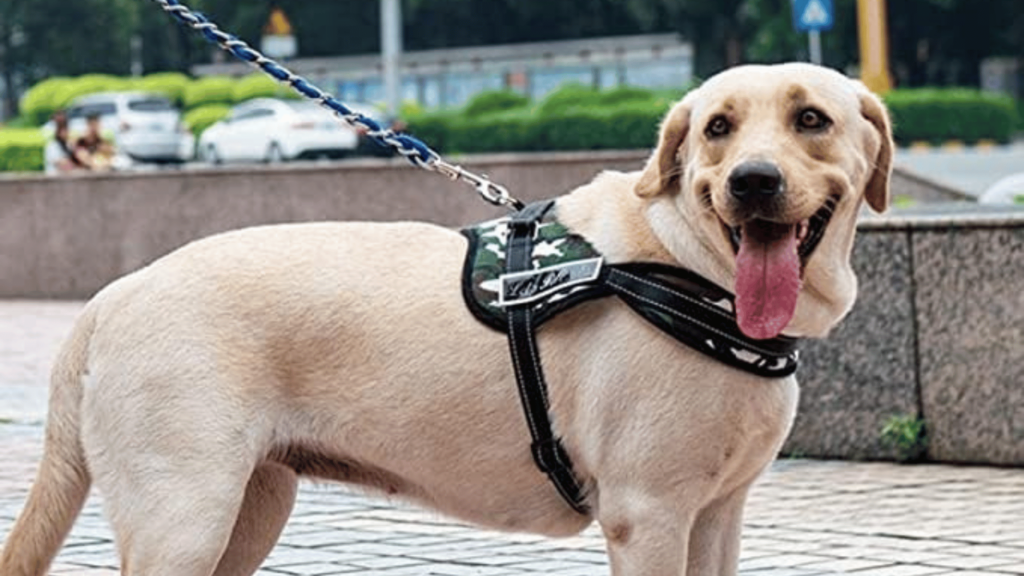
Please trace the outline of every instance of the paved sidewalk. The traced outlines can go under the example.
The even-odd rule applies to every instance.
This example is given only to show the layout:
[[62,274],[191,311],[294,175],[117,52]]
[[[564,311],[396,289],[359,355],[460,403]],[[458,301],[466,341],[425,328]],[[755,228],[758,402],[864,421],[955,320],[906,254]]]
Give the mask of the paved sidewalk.
[[[746,515],[741,573],[748,576],[805,576],[851,574],[862,576],[1001,576],[1024,573],[1024,470],[949,466],[901,466],[889,464],[781,460],[756,485]],[[287,530],[260,572],[264,576],[339,574],[403,575],[491,575],[545,573],[565,576],[608,574],[601,535],[594,527],[576,538],[553,540],[534,536],[481,531],[414,508],[364,497],[335,486],[304,484]],[[81,304],[74,303],[0,302],[0,544],[23,503],[41,448],[46,376],[51,357]],[[101,499],[94,493],[52,570],[53,574],[116,574],[117,559],[109,530],[100,513]]]

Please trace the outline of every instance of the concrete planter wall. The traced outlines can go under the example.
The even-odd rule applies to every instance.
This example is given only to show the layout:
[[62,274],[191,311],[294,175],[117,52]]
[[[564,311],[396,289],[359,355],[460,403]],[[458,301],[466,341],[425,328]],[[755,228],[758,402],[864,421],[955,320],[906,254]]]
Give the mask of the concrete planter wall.
[[[853,312],[828,340],[804,344],[801,410],[785,451],[800,455],[854,458],[887,458],[895,453],[880,442],[881,427],[894,413],[925,417],[931,442],[929,457],[946,461],[1024,465],[1024,210],[1011,214],[924,215],[867,219],[862,224],[853,262],[861,280],[861,296]],[[427,220],[452,227],[505,214],[481,201],[470,188],[421,171],[400,160],[364,160],[332,165],[62,177],[0,178],[0,298],[87,298],[106,283],[193,239],[234,228],[267,223],[321,220]],[[466,158],[464,165],[488,174],[526,201],[560,195],[606,169],[632,170],[642,167],[646,152],[609,152],[490,156]],[[894,180],[894,193],[929,201],[958,198],[956,193],[899,170]]]
[[921,215],[873,219],[862,222],[853,259],[861,285],[858,302],[849,316],[827,340],[806,343],[801,409],[785,451],[795,454],[832,457],[879,458],[895,456],[895,451],[880,441],[882,427],[892,415],[912,415],[926,420],[930,458],[940,461],[1024,465],[1024,210],[998,214],[964,213],[955,216]]

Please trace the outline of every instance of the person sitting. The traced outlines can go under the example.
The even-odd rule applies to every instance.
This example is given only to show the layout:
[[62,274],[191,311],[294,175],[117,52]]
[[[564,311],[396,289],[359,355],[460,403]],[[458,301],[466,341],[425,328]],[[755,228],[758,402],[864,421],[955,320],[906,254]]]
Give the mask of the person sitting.
[[110,170],[115,154],[113,143],[102,135],[99,114],[90,114],[87,118],[87,126],[86,133],[77,140],[75,146],[76,155],[80,156],[89,169],[96,171]]
[[54,126],[53,138],[47,143],[44,152],[44,159],[46,174],[56,174],[70,172],[76,170],[88,168],[84,158],[69,141],[69,130],[67,116],[62,111],[54,114],[53,118]]

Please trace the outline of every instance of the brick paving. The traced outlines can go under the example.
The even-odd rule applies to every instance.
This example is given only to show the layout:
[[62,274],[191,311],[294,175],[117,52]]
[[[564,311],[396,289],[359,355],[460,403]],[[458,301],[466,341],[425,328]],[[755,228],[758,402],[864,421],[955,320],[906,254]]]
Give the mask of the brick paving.
[[[779,460],[756,485],[747,509],[740,569],[745,576],[810,576],[848,574],[863,576],[993,576],[1024,575],[1024,473],[1021,469],[800,460]],[[480,576],[543,573],[565,576],[608,574],[602,539],[595,527],[575,538],[557,539],[483,531],[410,507],[360,495],[332,485],[303,484],[290,522],[279,543],[258,574],[266,576],[335,574]],[[40,453],[47,373],[52,356],[82,304],[78,303],[0,302],[0,545],[21,508]],[[100,513],[101,497],[94,493],[51,571],[55,575],[116,575],[117,559],[109,530]]]

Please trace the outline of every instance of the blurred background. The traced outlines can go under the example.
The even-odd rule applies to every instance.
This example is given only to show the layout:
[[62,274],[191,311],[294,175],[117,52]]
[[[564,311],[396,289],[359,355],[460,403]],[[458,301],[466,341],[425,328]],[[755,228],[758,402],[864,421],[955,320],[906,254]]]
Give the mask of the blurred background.
[[[1024,4],[1018,0],[686,0],[296,0],[265,1],[195,0],[192,7],[362,112],[412,132],[444,152],[472,152],[647,148],[665,108],[700,80],[724,68],[743,63],[813,60],[863,79],[886,99],[895,119],[901,146],[993,146],[1010,144],[1024,125]],[[117,169],[201,162],[211,164],[388,154],[312,108],[285,102],[292,94],[177,24],[153,2],[137,0],[3,0],[0,13],[0,171],[62,171],[53,160]],[[100,115],[100,136],[112,144],[109,159],[75,157],[90,115]],[[69,124],[65,144],[45,154],[61,111]]]

